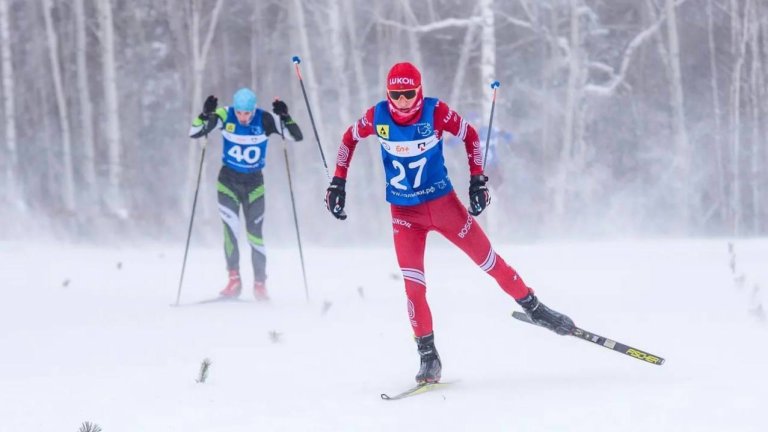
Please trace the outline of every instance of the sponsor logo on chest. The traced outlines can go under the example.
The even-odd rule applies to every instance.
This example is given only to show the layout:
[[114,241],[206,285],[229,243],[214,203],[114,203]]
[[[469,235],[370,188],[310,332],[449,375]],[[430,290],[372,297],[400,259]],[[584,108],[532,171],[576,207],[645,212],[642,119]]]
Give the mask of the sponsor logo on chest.
[[394,149],[395,153],[400,154],[405,154],[409,153],[410,149],[408,146],[396,145]]
[[378,124],[377,126],[376,124],[376,129],[378,136],[385,139],[389,139],[389,125],[383,124]]
[[439,141],[433,134],[431,137],[410,141],[390,141],[379,137],[380,143],[385,151],[393,155],[403,157],[411,157],[418,156],[433,148]]
[[432,127],[430,123],[419,123],[415,125],[417,128],[417,133],[422,137],[427,137],[433,133],[433,131]]

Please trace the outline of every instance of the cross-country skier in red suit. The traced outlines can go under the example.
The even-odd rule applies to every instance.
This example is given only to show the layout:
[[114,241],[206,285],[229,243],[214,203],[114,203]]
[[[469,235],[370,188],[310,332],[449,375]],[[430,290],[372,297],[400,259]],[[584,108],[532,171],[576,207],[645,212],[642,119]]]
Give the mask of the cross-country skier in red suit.
[[[387,98],[371,108],[345,132],[338,152],[335,173],[326,195],[326,207],[337,219],[345,220],[345,186],[348,169],[357,144],[363,138],[376,134],[380,144],[386,179],[386,197],[391,206],[395,250],[405,283],[409,316],[420,356],[420,368],[415,378],[418,384],[438,382],[441,376],[441,360],[435,347],[432,317],[426,297],[426,281],[424,271],[424,251],[428,232],[437,231],[461,249],[484,271],[494,278],[502,289],[519,303],[533,321],[562,335],[570,333],[574,327],[572,319],[543,305],[513,268],[497,255],[474,216],[479,215],[491,201],[486,183],[488,179],[483,173],[482,155],[477,130],[441,100],[423,97],[420,71],[410,63],[398,63],[393,66],[387,76]],[[448,177],[444,162],[442,137],[444,132],[449,132],[464,141],[470,171],[469,212],[459,200]]]

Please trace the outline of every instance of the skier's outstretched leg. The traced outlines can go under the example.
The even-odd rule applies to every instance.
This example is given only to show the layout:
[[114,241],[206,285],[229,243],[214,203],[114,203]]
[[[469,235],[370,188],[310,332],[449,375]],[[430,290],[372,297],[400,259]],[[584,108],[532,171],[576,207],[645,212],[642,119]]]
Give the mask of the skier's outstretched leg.
[[492,247],[488,238],[474,217],[469,214],[454,192],[430,203],[436,207],[432,211],[432,215],[440,215],[439,224],[436,220],[437,230],[461,249],[483,270],[495,279],[502,289],[515,299],[519,303],[534,322],[562,335],[571,333],[574,328],[574,323],[570,318],[549,308],[539,301],[532,289],[526,286],[519,274],[498,255]]
[[431,211],[437,230],[465,253],[484,271],[494,278],[502,289],[516,300],[522,299],[529,294],[530,290],[515,270],[505,262],[501,256],[497,255],[489,240],[476,219],[469,214],[454,192],[448,195],[430,202]]

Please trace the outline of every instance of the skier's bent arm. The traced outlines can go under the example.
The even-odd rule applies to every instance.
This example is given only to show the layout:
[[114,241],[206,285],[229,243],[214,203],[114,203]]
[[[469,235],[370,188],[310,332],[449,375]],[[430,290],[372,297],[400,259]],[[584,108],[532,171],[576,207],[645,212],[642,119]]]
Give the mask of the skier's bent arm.
[[342,138],[342,142],[337,153],[336,166],[334,176],[346,179],[348,171],[356,146],[360,140],[374,134],[373,118],[374,116],[374,106],[367,110],[365,114],[346,130]]
[[226,118],[227,114],[226,108],[217,108],[215,112],[217,119],[216,123],[204,121],[200,116],[194,118],[189,131],[189,136],[192,138],[199,138],[209,133],[216,128],[220,129],[223,127],[223,123]]
[[[262,122],[264,126],[265,134],[270,135],[274,133],[281,134],[281,130],[278,130],[277,125],[281,120],[288,132],[289,138],[297,142],[303,140],[303,135],[301,129],[290,116],[286,114],[282,119],[277,115],[264,111],[263,113]],[[285,134],[281,135],[285,138]]]
[[481,149],[479,136],[476,129],[459,115],[456,111],[452,110],[445,102],[439,101],[435,108],[434,115],[435,130],[439,133],[446,131],[459,138],[464,142],[470,170],[470,175],[483,175],[483,157]]

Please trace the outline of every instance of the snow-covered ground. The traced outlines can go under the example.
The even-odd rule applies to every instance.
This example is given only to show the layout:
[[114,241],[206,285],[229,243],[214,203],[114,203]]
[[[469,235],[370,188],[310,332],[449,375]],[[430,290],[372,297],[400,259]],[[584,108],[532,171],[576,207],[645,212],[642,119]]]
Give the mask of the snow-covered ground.
[[[736,242],[737,276],[743,275],[743,286],[734,283],[726,240],[638,241],[496,246],[547,304],[569,314],[581,327],[667,358],[663,367],[651,365],[570,337],[562,337],[511,319],[510,312],[519,308],[460,252],[432,236],[427,251],[427,277],[444,380],[455,383],[443,389],[394,403],[380,400],[380,392],[394,393],[411,385],[419,363],[407,318],[404,292],[392,249],[305,249],[310,300],[306,301],[297,250],[270,248],[268,287],[272,296],[271,304],[237,303],[174,307],[183,250],[182,245],[114,249],[52,244],[0,243],[0,431],[76,432],[83,421],[95,422],[106,432],[369,431],[768,431],[768,324],[749,311],[758,303],[768,304],[768,239]],[[225,282],[222,250],[192,248],[181,298],[183,304],[215,295]],[[207,383],[194,382],[205,357],[212,361]],[[244,278],[250,283],[249,260],[242,256]]]

